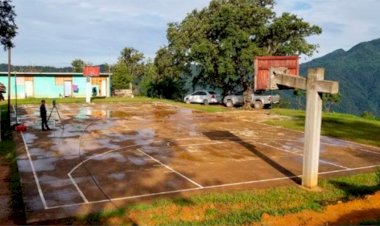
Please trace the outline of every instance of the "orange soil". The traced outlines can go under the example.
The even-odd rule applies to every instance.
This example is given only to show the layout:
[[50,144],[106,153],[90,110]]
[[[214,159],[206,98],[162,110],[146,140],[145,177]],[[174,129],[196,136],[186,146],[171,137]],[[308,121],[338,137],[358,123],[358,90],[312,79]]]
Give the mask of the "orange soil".
[[356,225],[364,221],[372,221],[380,219],[380,191],[375,194],[366,196],[365,198],[352,201],[345,203],[340,203],[333,205],[327,206],[323,211],[319,212],[309,210],[283,216],[271,216],[265,213],[262,217],[262,222],[253,224],[254,225],[306,225],[310,226],[315,225]]
[[0,158],[0,204],[1,202],[0,209],[0,225],[14,225],[14,223],[12,219],[11,212],[10,208],[8,207],[8,203],[10,199],[9,182],[10,167],[6,160],[1,157]]

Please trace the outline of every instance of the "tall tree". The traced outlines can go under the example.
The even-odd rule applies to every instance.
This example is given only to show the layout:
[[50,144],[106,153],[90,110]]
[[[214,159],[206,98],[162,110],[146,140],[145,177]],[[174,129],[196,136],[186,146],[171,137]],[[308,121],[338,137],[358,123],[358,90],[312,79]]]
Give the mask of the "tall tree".
[[318,46],[307,43],[305,37],[321,33],[321,29],[317,26],[313,26],[294,15],[285,12],[278,18],[273,9],[275,0],[211,0],[209,6],[199,11],[195,10],[188,14],[182,22],[169,24],[167,35],[169,43],[169,49],[174,52],[178,67],[187,72],[191,71],[190,67],[197,67],[199,72],[194,78],[194,82],[203,82],[223,90],[223,94],[232,89],[244,88],[246,102],[248,104],[252,87],[253,57],[263,55],[277,55],[312,54]]
[[81,59],[76,59],[72,61],[71,65],[73,69],[73,73],[74,72],[78,73],[83,72],[83,67],[85,66],[85,62]]
[[0,41],[2,45],[3,45],[5,50],[9,48],[13,48],[14,46],[14,42],[13,44],[12,39],[16,36],[17,32],[16,32],[18,27],[15,23],[15,20],[16,14],[14,10],[14,6],[11,5],[12,1],[13,0],[0,0]]
[[[7,114],[8,126],[10,126],[10,95],[11,91],[10,84],[11,59],[11,50],[14,46],[12,39],[16,36],[17,32],[17,25],[15,24],[15,20],[16,14],[14,10],[14,6],[12,4],[11,6],[12,0],[0,0],[0,43],[4,46],[4,50],[8,50],[8,91],[7,89],[8,95],[8,101]],[[17,114],[16,112],[16,116],[17,118]]]
[[181,99],[181,94],[183,90],[183,85],[184,87],[182,76],[181,78],[181,73],[179,69],[176,65],[176,60],[173,53],[166,47],[162,47],[156,52],[156,56],[154,60],[154,64],[156,71],[155,84],[156,96],[163,97],[169,99]]
[[130,47],[128,47],[123,49],[117,63],[112,67],[113,77],[111,84],[114,89],[123,89],[129,87],[129,82],[139,81],[144,73],[144,54],[135,49]]

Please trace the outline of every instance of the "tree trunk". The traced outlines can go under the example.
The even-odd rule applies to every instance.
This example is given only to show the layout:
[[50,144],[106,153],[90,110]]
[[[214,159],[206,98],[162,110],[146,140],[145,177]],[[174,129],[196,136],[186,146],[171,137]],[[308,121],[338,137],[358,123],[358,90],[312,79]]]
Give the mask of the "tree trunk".
[[243,108],[247,110],[248,110],[252,109],[251,105],[252,101],[252,88],[249,86],[244,89],[243,97],[244,103]]

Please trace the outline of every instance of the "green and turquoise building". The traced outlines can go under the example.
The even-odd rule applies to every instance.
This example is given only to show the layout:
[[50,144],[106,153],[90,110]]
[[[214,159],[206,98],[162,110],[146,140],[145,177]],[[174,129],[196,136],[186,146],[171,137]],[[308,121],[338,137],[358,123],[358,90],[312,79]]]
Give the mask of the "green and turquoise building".
[[[87,77],[83,76],[83,73],[44,72],[11,72],[11,98],[21,98],[19,99],[28,98],[52,98],[75,97],[86,97],[86,89]],[[110,83],[111,73],[100,73],[100,76],[91,78],[91,94],[95,93],[96,96],[109,97],[111,96],[111,90]],[[8,72],[0,72],[0,82],[6,86],[8,92]],[[8,95],[7,92],[4,96]]]

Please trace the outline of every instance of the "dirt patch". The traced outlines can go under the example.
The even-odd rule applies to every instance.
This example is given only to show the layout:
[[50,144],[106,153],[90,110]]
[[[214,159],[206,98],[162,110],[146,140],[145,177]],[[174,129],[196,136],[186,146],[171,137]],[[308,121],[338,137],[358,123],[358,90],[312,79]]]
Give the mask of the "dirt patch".
[[9,192],[10,174],[10,166],[8,162],[2,157],[0,157],[0,204],[1,202],[0,209],[0,225],[14,225],[14,221],[12,219],[11,210],[9,207],[9,203],[11,195],[10,190]]
[[369,195],[362,199],[327,206],[323,211],[319,212],[309,210],[283,216],[271,216],[265,213],[262,217],[262,222],[253,224],[254,225],[306,225],[310,226],[315,225],[356,225],[362,222],[374,221],[380,219],[380,192],[373,195]]

